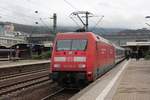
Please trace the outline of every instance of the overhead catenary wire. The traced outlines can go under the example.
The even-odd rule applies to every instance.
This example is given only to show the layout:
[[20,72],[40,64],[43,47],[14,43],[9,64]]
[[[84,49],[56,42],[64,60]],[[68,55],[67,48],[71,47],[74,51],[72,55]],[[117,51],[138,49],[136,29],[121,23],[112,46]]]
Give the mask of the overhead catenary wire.
[[[0,9],[4,10],[10,13],[12,13],[12,12],[19,16],[23,17],[34,18],[38,18],[36,17],[27,15],[22,13],[18,13],[17,11],[10,9],[6,8],[8,9],[1,7],[0,8]],[[4,12],[4,11],[3,10],[3,12]]]
[[[95,30],[98,25],[102,20],[104,16],[101,17],[100,18],[93,28],[92,31]],[[76,7],[66,0],[64,0],[69,6],[76,10],[78,9]],[[78,26],[81,28],[81,26],[76,22],[78,21],[74,21],[76,20],[72,17],[70,17],[76,24]],[[85,24],[78,14],[76,14],[79,19],[82,23],[84,26]],[[91,14],[93,15],[88,17],[98,17],[100,16],[94,16],[94,14]],[[78,10],[78,12],[79,12],[79,11]],[[81,15],[81,17],[82,17],[82,16]]]
[[[39,20],[37,17],[28,15],[23,13],[18,13],[15,9],[13,12],[17,13],[17,15],[21,17],[24,22],[29,22],[29,19],[32,19]],[[77,7],[75,7],[71,2],[70,4],[69,0],[62,0],[69,5],[69,6],[75,10],[78,10]],[[23,0],[29,3],[31,5],[29,6],[34,6],[34,8],[38,8],[39,7],[35,5],[36,3],[35,4],[31,1],[27,0]],[[73,18],[71,18],[75,23],[77,26],[81,27],[81,25],[79,25],[79,23]],[[23,6],[18,5],[20,4],[14,4],[17,5],[19,7],[23,8],[28,10],[28,8]],[[42,21],[40,20],[46,27],[47,26],[49,25],[45,25],[45,21],[44,21],[42,17]],[[99,23],[98,21],[97,24],[93,27],[97,27]],[[10,11],[10,9],[6,8],[3,9]],[[31,2],[32,2],[32,3],[31,4]],[[43,22],[44,22],[44,23],[43,23]]]
[[77,26],[79,26],[79,29],[81,27],[78,23],[74,18],[70,16],[70,18],[74,21]]
[[[72,8],[77,11],[78,11],[78,9],[68,1],[66,0],[63,1],[66,3]],[[69,16],[76,25],[80,28],[81,28],[81,24],[80,26],[79,24],[70,14]]]
[[[31,20],[29,21],[29,19],[31,19],[31,17],[29,18],[29,16],[27,16],[20,13],[16,14],[15,16],[9,15],[9,14],[2,15],[6,17],[12,18],[18,22],[20,22],[18,21],[18,18],[21,18],[22,20],[21,21],[22,21],[25,23],[32,21]],[[8,13],[11,13],[12,11],[8,9],[3,8],[1,6],[0,9],[2,9],[2,12],[4,12],[3,10],[7,11]],[[14,13],[17,13],[16,11],[13,11]],[[18,15],[16,16],[16,15]],[[18,17],[17,17],[18,16]],[[26,19],[27,18],[27,19]]]
[[[98,22],[95,24],[95,26],[93,27],[94,29],[92,29],[92,31],[96,29],[101,21],[102,21],[103,18],[104,18],[104,15],[102,15],[101,17],[98,15],[92,17],[100,17],[100,19],[98,20]],[[104,33],[107,33],[105,29],[99,26],[99,29],[101,29]],[[88,3],[88,6],[91,6],[91,5],[89,5],[88,1],[86,3]],[[100,36],[101,34],[98,33]],[[92,9],[93,7],[91,7]],[[92,21],[92,20],[91,20]],[[94,23],[95,23],[95,22]],[[95,28],[94,27],[95,27]]]
[[[22,22],[23,20],[26,25],[28,21],[29,22],[26,18],[25,20],[26,16],[25,18],[14,16],[4,14],[0,14],[1,15],[5,16],[3,17],[4,19],[6,15],[8,17],[11,18],[13,18],[15,22],[22,24],[22,23],[19,22],[21,21],[18,21],[18,18],[21,18],[22,20]],[[45,27],[46,25],[48,29],[51,30],[44,22],[42,19],[38,19],[38,18],[35,20],[39,20],[42,24],[43,23]],[[9,20],[9,21],[13,21],[11,20]],[[34,24],[36,23],[34,22],[33,22]],[[7,20],[9,19],[7,18]],[[29,23],[29,25],[30,25],[30,24]]]
[[91,31],[95,30],[98,25],[102,20],[104,17],[103,15],[97,22],[93,28],[92,30],[91,28]]
[[[26,14],[18,12],[17,11],[13,10],[13,13],[17,14],[15,16],[16,16],[16,18],[15,18],[17,22],[19,22],[17,21],[18,20],[18,18],[21,18],[23,22],[24,21],[24,23],[31,22],[32,19],[34,19],[34,20],[39,20],[39,18],[34,16],[26,15]],[[0,9],[7,11],[7,12],[12,13],[12,9],[4,8],[4,7],[0,7]],[[28,9],[24,7],[19,5],[16,6],[18,6],[25,9]],[[14,16],[8,15],[11,18],[14,17]],[[2,12],[4,12],[2,11]],[[16,4],[15,4],[16,5]],[[17,17],[18,16],[18,17]],[[13,18],[14,19],[14,18]],[[34,22],[33,23],[34,23]]]
[[40,18],[40,21],[50,30],[51,30],[48,25],[44,22],[42,18]]
[[[105,35],[103,34],[108,32],[103,28],[99,26],[98,28],[100,29],[102,33],[100,34],[99,32],[98,35],[102,36],[100,35]],[[94,23],[95,23],[92,19],[91,21]],[[96,31],[96,28],[95,29]]]
[[[24,12],[19,12],[21,11],[14,9],[9,8],[11,7],[2,7],[1,5],[0,10],[2,10],[2,12],[8,13],[8,15],[4,14],[6,15],[2,15],[4,16],[3,19],[5,18],[6,21],[8,21],[8,18],[11,23],[12,21],[17,23],[24,24],[22,23],[26,24],[31,25],[35,24],[35,21],[34,20],[42,22],[40,23],[43,27],[43,24],[46,28],[47,26],[47,30],[51,30],[49,26],[48,28],[48,25],[42,20],[47,18],[40,18],[37,16],[32,15],[34,14],[34,10],[33,9],[33,14],[31,14],[31,15]],[[25,11],[31,10],[29,8],[22,6],[14,4],[13,6],[16,6],[17,8],[26,9]],[[33,6],[31,5],[33,4],[29,3],[31,7]],[[35,9],[35,5],[33,5],[34,7]],[[33,24],[30,23],[33,22]],[[36,8],[38,8],[37,6]]]
[[76,10],[77,10],[77,8],[69,2],[66,0],[63,1],[66,2],[69,6],[70,4],[70,8],[71,7]]

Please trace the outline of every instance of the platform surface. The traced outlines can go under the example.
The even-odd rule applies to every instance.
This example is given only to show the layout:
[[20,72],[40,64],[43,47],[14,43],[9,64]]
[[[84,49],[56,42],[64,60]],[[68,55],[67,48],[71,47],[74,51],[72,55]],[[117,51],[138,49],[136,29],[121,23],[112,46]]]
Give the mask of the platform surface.
[[70,99],[71,100],[150,100],[150,61],[146,61],[142,59],[137,61],[134,59],[130,59],[129,61],[125,61],[118,65],[110,71],[100,78],[94,82],[77,94]]
[[50,63],[50,60],[20,60],[16,61],[0,61],[0,68],[6,68],[18,66],[29,65],[35,64],[46,63]]
[[136,60],[132,60],[128,66],[128,67],[121,81],[113,98],[113,100],[150,100],[150,61],[141,60],[137,61]]

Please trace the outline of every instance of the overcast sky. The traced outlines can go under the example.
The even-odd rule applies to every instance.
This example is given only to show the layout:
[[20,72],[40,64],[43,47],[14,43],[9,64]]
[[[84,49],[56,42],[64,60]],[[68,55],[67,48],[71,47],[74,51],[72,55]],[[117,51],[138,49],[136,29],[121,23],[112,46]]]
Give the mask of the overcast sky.
[[[52,20],[51,20],[47,18],[52,17],[53,13],[57,13],[58,17],[58,25],[73,26],[77,26],[69,17],[70,14],[75,11],[80,11],[84,10],[85,11],[89,11],[94,14],[98,16],[103,16],[104,14],[104,17],[102,21],[98,26],[102,27],[123,28],[135,28],[133,29],[147,27],[149,26],[145,25],[146,22],[150,22],[150,19],[145,19],[145,16],[150,15],[150,8],[149,3],[150,5],[150,0],[0,0],[0,21],[8,21],[20,23],[25,24],[35,24],[36,21],[40,22],[39,23],[39,25],[52,25]],[[97,16],[96,18],[90,18],[90,25],[93,26],[98,20]],[[35,11],[39,11],[36,14]],[[42,20],[39,19],[42,18]]]

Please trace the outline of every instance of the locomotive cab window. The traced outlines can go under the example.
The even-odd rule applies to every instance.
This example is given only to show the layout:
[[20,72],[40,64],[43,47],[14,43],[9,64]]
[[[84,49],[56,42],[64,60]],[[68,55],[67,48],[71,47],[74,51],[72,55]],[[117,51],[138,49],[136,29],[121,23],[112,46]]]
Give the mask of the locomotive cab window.
[[60,51],[61,50],[85,50],[87,46],[87,40],[57,40],[56,46],[56,50]]
[[57,43],[56,47],[58,51],[59,50],[70,50],[71,48],[71,40],[58,40]]
[[85,50],[86,48],[87,40],[73,40],[72,43],[72,50]]

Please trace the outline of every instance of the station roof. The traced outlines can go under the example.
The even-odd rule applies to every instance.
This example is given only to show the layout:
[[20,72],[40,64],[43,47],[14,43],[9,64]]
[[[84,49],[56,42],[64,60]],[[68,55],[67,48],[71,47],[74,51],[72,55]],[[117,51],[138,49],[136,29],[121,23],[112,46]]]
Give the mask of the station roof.
[[127,41],[126,46],[150,46],[150,42],[128,42]]
[[54,35],[52,34],[46,34],[42,33],[44,34],[31,34],[30,37],[54,37]]

